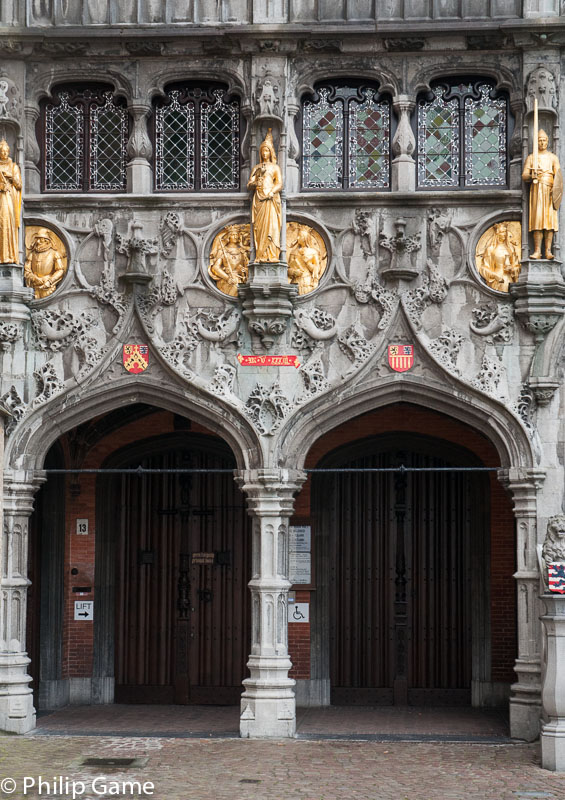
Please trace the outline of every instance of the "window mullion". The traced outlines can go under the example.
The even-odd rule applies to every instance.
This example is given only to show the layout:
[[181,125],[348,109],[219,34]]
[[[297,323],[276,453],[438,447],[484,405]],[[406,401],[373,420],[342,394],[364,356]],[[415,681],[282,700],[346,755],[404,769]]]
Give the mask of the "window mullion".
[[465,99],[466,95],[462,94],[459,97],[459,123],[458,127],[459,143],[459,188],[465,188],[466,184],[467,147],[466,132],[465,123],[466,125],[465,114]]
[[350,122],[349,118],[350,112],[350,106],[353,100],[350,99],[342,101],[343,109],[343,138],[344,144],[342,154],[342,168],[343,172],[342,181],[342,185],[344,189],[349,189],[350,177],[351,145],[349,136],[350,128]]

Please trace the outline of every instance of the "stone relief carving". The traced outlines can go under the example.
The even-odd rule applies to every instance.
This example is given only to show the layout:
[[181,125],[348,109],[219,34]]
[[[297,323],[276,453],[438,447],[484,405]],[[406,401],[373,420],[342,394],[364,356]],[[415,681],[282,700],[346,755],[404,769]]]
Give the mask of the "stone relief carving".
[[534,106],[534,100],[538,99],[538,106],[540,111],[554,111],[557,107],[557,96],[555,76],[547,67],[540,65],[531,73],[528,79],[526,94],[526,106],[528,112],[533,112]]
[[274,434],[291,408],[291,404],[284,395],[277,380],[270,388],[258,383],[251,393],[245,405],[246,412],[261,435],[269,436]]
[[45,351],[58,352],[72,345],[79,358],[79,375],[97,364],[102,356],[102,351],[96,338],[90,336],[88,332],[96,323],[95,319],[89,312],[83,312],[78,316],[69,311],[63,311],[59,309],[50,309],[32,312],[32,324],[36,342],[38,349]]
[[421,248],[421,233],[417,232],[411,235],[406,235],[407,220],[400,216],[394,221],[395,233],[391,235],[380,234],[380,246],[391,253],[389,265],[382,270],[383,277],[412,279],[418,276],[418,270],[415,264],[415,255]]
[[11,323],[0,322],[0,350],[5,352],[9,351],[12,344],[20,338],[21,334],[20,328],[17,324]]
[[372,301],[381,309],[381,318],[378,324],[378,329],[383,330],[387,327],[398,305],[399,299],[398,295],[394,292],[383,287],[374,276],[368,276],[367,280],[364,284],[358,283],[351,288],[357,302],[362,304],[366,304]]
[[507,343],[511,342],[514,334],[514,320],[513,309],[511,305],[502,303],[497,304],[491,303],[472,309],[473,320],[470,323],[470,330],[477,335],[484,336],[488,344],[493,344],[498,342]]
[[492,396],[496,396],[496,391],[502,375],[502,367],[500,362],[494,361],[485,354],[482,359],[481,368],[476,378],[471,381],[472,385],[482,391]]
[[405,310],[417,330],[420,330],[422,326],[422,314],[429,305],[434,304],[440,305],[445,300],[448,290],[448,285],[446,280],[442,275],[431,259],[427,259],[426,266],[426,271],[422,277],[422,283],[420,287],[404,293],[402,297]]
[[198,330],[195,322],[191,318],[188,310],[184,316],[180,324],[175,338],[160,349],[160,352],[164,359],[176,369],[182,372],[189,377],[193,375],[186,362],[191,353],[195,350],[199,343]]
[[428,255],[435,259],[439,258],[442,242],[451,227],[452,219],[452,212],[437,208],[433,208],[428,211],[427,238]]
[[255,109],[257,115],[272,118],[281,118],[281,92],[279,84],[272,75],[267,74],[261,83],[258,83],[256,90]]
[[439,362],[450,372],[457,375],[462,374],[457,366],[457,360],[463,341],[463,335],[452,329],[445,329],[442,334],[431,341],[430,346],[430,351]]
[[132,233],[129,237],[116,234],[116,248],[117,252],[125,254],[127,258],[126,275],[133,277],[149,278],[149,274],[147,266],[147,256],[158,253],[159,247],[157,239],[153,238],[144,238],[139,235],[143,225],[135,220],[131,225]]
[[548,520],[545,539],[542,548],[542,557],[545,565],[546,581],[547,583],[547,570],[548,564],[556,562],[565,562],[565,514],[552,515]]
[[337,323],[332,315],[320,308],[314,308],[308,311],[301,309],[296,309],[293,313],[295,324],[295,328],[293,332],[293,345],[298,349],[307,349],[312,350],[319,347],[321,343],[332,339],[337,333]]
[[229,308],[220,312],[214,311],[198,311],[195,316],[195,332],[204,340],[222,345],[236,342],[241,320],[240,312],[237,309]]
[[34,408],[46,402],[56,395],[63,391],[64,385],[58,376],[54,364],[49,361],[32,373],[38,382],[38,393],[32,403]]
[[314,358],[301,367],[300,373],[304,384],[304,392],[297,398],[297,402],[304,402],[330,387],[330,383],[326,378],[324,368],[320,358]]
[[0,74],[0,119],[10,119],[16,121],[20,120],[22,108],[22,104],[19,90],[13,81],[12,81],[3,70]]
[[7,412],[11,415],[11,419],[7,422],[5,430],[6,435],[10,435],[10,434],[24,415],[26,411],[27,406],[20,397],[14,385],[0,398],[0,403]]
[[150,332],[154,331],[153,319],[162,311],[164,307],[174,305],[181,293],[176,283],[167,269],[163,269],[160,274],[160,281],[157,275],[153,280],[150,291],[144,296],[138,297],[138,304],[145,323]]
[[523,385],[515,409],[516,412],[530,433],[533,431],[536,406],[535,396],[531,388],[527,385]]
[[161,251],[165,256],[169,256],[173,251],[178,239],[184,231],[184,226],[180,215],[176,212],[168,212],[162,219],[159,228],[161,240]]
[[371,229],[372,221],[372,213],[356,208],[353,223],[353,232],[359,237],[362,251],[365,258],[374,255],[374,250],[373,232]]
[[236,367],[226,364],[216,366],[212,380],[210,384],[210,391],[215,395],[224,396],[228,394],[232,394],[236,375]]
[[367,341],[364,335],[359,329],[357,324],[352,324],[343,333],[338,336],[338,344],[341,351],[353,362],[353,367],[347,372],[349,374],[370,357],[376,348],[375,344]]

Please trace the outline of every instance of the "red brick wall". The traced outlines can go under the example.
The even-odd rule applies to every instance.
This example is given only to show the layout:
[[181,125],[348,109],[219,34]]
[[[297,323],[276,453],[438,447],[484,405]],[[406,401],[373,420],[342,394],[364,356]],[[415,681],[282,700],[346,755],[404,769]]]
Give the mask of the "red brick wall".
[[[291,678],[298,679],[308,679],[310,676],[310,655],[311,651],[310,640],[310,622],[306,623],[293,623],[289,622],[288,630],[289,650],[293,666],[289,674]],[[292,592],[296,603],[310,603],[310,591],[301,591]]]

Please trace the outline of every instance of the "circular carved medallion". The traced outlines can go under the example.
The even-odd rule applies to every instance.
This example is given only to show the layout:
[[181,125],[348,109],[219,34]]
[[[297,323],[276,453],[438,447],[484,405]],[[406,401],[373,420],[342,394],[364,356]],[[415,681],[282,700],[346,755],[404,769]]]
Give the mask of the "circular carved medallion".
[[482,235],[477,245],[475,253],[475,262],[480,275],[490,288],[503,292],[508,292],[510,284],[516,282],[520,273],[521,265],[521,223],[517,221],[501,221],[488,228]]

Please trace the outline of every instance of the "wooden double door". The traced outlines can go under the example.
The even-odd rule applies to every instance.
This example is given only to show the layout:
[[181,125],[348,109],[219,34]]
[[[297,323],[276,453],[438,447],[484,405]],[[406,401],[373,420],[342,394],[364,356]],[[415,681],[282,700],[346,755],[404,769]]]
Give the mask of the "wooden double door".
[[[249,522],[243,495],[236,486],[231,472],[221,473],[205,472],[211,469],[232,469],[236,466],[230,450],[212,437],[176,434],[171,438],[160,437],[140,451],[123,454],[121,466],[141,466],[164,471],[159,474],[105,478],[105,525],[114,529],[114,536],[107,536],[106,564],[115,581],[113,602],[114,630],[115,701],[139,703],[192,703],[229,704],[239,702],[249,649],[249,609],[250,547]],[[204,470],[193,474],[174,471],[187,468]]]
[[387,469],[402,464],[409,468],[442,470],[429,472],[346,472],[316,477],[315,488],[318,596],[316,602],[315,635],[323,655],[317,671],[323,677],[328,665],[332,704],[470,704],[472,680],[487,680],[489,671],[489,497],[488,480],[483,473],[449,471],[450,466],[481,466],[468,451],[420,436],[395,435],[376,437],[332,454],[320,467]]

